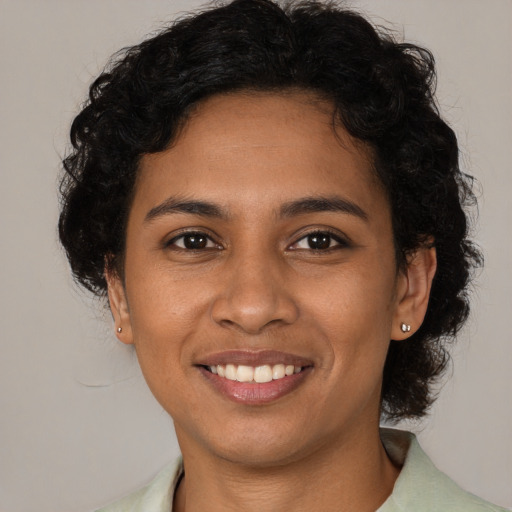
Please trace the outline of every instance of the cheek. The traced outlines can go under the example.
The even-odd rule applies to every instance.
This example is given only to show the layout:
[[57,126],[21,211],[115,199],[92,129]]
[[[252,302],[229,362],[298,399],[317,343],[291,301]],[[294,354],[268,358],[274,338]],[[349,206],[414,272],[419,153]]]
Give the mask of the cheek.
[[135,330],[139,332],[147,330],[155,331],[162,330],[168,334],[174,332],[173,328],[169,331],[169,326],[174,326],[178,329],[185,327],[187,323],[192,323],[192,314],[200,311],[199,304],[204,300],[204,296],[208,286],[203,276],[193,276],[186,272],[171,270],[168,264],[152,262],[150,258],[134,258],[130,269],[127,264],[127,287],[132,323]]
[[362,334],[373,330],[382,332],[382,327],[390,322],[394,308],[394,295],[395,281],[394,272],[387,268],[380,268],[378,264],[363,263],[352,266],[342,267],[320,276],[310,276],[302,279],[302,290],[298,292],[298,296],[302,297],[305,307],[314,311],[317,318],[321,318],[324,325],[329,325],[334,329],[351,326]]
[[177,291],[166,279],[153,279],[149,276],[145,279],[132,280],[135,285],[131,289],[130,316],[137,359],[147,384],[158,401],[168,412],[173,412],[181,406],[181,398],[188,395],[186,366],[187,356],[187,340],[195,328],[195,323],[190,313],[192,305],[181,289]]
[[343,379],[359,381],[366,375],[373,375],[373,382],[380,376],[387,352],[391,335],[394,305],[394,273],[389,271],[379,273],[374,265],[362,265],[350,270],[345,268],[331,274],[329,278],[316,283],[323,286],[309,287],[309,292],[302,295],[307,298],[307,303],[303,304],[302,310],[323,333],[323,338],[327,341],[331,355],[330,364]]
[[185,379],[197,340],[206,340],[211,329],[209,310],[212,299],[212,290],[218,289],[218,285],[210,284],[211,279],[207,275],[195,276],[181,272],[173,272],[167,267],[136,262],[127,274],[131,278],[126,282],[129,301],[131,326],[133,331],[133,337],[139,363],[147,381],[158,399],[158,388],[173,381],[173,387],[180,386],[180,381]]

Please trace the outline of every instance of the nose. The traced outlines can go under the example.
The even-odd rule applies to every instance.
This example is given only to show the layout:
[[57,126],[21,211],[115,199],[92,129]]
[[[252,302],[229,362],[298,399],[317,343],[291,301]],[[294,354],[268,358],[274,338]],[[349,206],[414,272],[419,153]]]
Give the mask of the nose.
[[259,334],[271,326],[292,324],[297,320],[299,312],[298,306],[289,292],[285,275],[282,268],[267,256],[263,255],[243,258],[231,266],[231,270],[224,274],[223,281],[218,294],[212,305],[211,313],[214,321],[223,327],[234,328],[248,334]]

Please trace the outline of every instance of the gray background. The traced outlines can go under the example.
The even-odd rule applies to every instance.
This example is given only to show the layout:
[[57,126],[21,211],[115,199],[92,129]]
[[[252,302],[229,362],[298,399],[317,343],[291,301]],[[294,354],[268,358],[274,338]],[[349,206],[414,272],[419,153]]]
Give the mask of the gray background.
[[[60,156],[65,151],[68,127],[91,81],[116,49],[136,42],[180,12],[200,4],[196,1],[132,0],[0,0],[0,208],[1,222],[0,245],[0,512],[76,512],[88,510],[130,491],[147,480],[178,452],[171,421],[147,390],[131,350],[115,340],[109,311],[72,285],[62,253],[56,242],[57,196],[56,187]],[[476,283],[473,316],[454,350],[454,370],[429,418],[412,427],[437,465],[467,489],[502,505],[512,507],[512,397],[510,323],[512,315],[512,215],[510,193],[512,189],[512,1],[506,0],[353,0],[350,4],[374,16],[378,23],[392,25],[408,39],[424,44],[436,53],[439,70],[439,99],[445,117],[453,124],[461,140],[463,165],[476,175],[483,189],[477,237],[486,254],[486,268]]]

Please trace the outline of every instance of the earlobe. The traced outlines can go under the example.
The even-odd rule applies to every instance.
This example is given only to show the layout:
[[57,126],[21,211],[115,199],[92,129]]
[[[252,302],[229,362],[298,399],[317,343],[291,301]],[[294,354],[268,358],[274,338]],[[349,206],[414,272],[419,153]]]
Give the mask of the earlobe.
[[110,270],[105,270],[105,274],[108,287],[108,295],[110,307],[114,320],[116,336],[122,343],[129,344],[133,344],[133,338],[131,326],[130,316],[126,294],[122,281],[118,274]]
[[408,338],[420,328],[427,310],[431,288],[437,265],[436,252],[435,248],[429,244],[418,248],[415,252],[410,255],[407,260],[407,268],[399,277],[400,281],[398,301],[394,316],[391,337],[394,340],[403,340]]

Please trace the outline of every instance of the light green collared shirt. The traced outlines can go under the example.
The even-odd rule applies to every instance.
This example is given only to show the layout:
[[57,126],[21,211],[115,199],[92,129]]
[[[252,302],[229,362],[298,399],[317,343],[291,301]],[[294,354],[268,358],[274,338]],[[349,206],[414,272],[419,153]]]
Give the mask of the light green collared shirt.
[[[381,439],[388,454],[395,464],[402,467],[391,495],[376,512],[507,512],[505,509],[487,502],[463,490],[447,476],[436,468],[421,448],[413,434],[393,429],[385,429],[381,430]],[[148,485],[136,492],[96,512],[171,512],[174,492],[183,471],[181,457],[173,463],[164,468]]]

